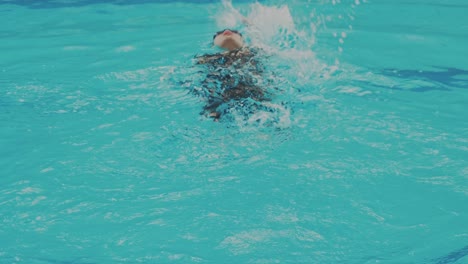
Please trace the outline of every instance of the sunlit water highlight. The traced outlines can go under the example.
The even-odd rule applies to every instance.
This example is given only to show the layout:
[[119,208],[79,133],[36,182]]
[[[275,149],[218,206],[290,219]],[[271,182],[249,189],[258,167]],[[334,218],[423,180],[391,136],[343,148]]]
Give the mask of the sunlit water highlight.
[[[468,254],[467,207],[468,122],[465,111],[468,100],[468,66],[465,59],[468,44],[466,14],[468,7],[464,1],[441,4],[436,1],[290,1],[175,3],[105,1],[98,3],[87,1],[4,1],[0,3],[1,22],[0,101],[0,217],[0,263],[387,263],[465,263]],[[194,55],[217,52],[210,44],[213,32],[226,27],[239,27],[249,44],[266,50],[266,77],[280,88],[268,106],[275,109],[273,113],[261,112],[245,117],[241,111],[229,119],[216,122],[199,114],[204,102],[189,92],[205,75],[193,62]],[[250,26],[241,25],[243,16],[250,22]]]

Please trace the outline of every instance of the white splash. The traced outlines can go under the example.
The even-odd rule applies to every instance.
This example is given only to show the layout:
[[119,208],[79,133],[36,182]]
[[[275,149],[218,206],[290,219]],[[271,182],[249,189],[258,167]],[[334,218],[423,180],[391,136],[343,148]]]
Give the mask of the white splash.
[[231,0],[222,0],[222,4],[224,8],[224,10],[219,14],[215,17],[216,21],[216,25],[217,24],[219,28],[232,28],[237,27],[241,22],[242,24],[243,17],[241,13],[236,9],[233,6]]
[[242,15],[240,11],[233,7],[231,0],[223,0],[222,3],[224,9],[216,17],[216,22],[219,28],[238,28],[243,25],[246,28],[243,30],[250,39],[252,45],[264,48],[268,48],[268,46],[273,45],[278,36],[285,33],[295,32],[295,28],[294,21],[287,5],[283,5],[278,7],[274,6],[265,6],[259,3],[250,4],[250,10],[247,16]]
[[274,7],[264,6],[259,3],[256,3],[251,6],[251,10],[246,20],[253,26],[248,27],[248,32],[257,36],[257,39],[253,38],[253,40],[271,44],[271,41],[275,40],[278,35],[286,34],[295,32],[295,27],[294,22],[288,7],[284,5],[279,7]]
[[316,65],[318,62],[312,49],[315,42],[315,35],[318,27],[312,22],[308,24],[309,27],[299,30],[296,27],[294,19],[287,5],[275,6],[268,6],[258,3],[250,4],[246,15],[241,14],[241,11],[235,8],[232,4],[231,0],[222,0],[223,10],[217,15],[216,20],[218,27],[223,28],[229,27],[240,28],[245,35],[249,46],[258,47],[262,49],[268,53],[283,59],[282,65],[289,64],[295,68],[290,70],[297,73],[302,76],[310,75],[310,69],[323,69],[324,65]]

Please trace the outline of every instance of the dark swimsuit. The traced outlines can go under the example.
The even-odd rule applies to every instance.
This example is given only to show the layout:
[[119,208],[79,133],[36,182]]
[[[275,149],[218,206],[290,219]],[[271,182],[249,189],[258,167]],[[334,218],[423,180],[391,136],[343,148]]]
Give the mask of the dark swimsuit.
[[251,99],[258,102],[269,100],[266,90],[258,85],[263,70],[261,65],[257,60],[257,51],[252,49],[242,48],[241,49],[215,54],[210,54],[197,57],[198,61],[197,64],[202,64],[206,66],[208,74],[202,82],[202,88],[195,92],[208,100],[204,108],[203,114],[207,114],[215,119],[219,119],[226,110],[226,107],[220,107],[226,104],[235,107],[237,103],[247,99]]

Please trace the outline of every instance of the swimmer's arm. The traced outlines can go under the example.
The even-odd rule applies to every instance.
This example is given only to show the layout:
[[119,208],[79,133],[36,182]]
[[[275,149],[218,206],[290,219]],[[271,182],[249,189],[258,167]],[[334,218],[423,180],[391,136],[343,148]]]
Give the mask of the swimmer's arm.
[[236,9],[233,7],[231,2],[226,2],[224,3],[225,7],[226,7],[238,17],[236,18],[242,22],[240,23],[242,23],[247,26],[251,26],[254,24],[249,20]]
[[241,21],[244,25],[249,26],[253,26],[253,24],[249,19],[244,16],[242,16],[241,19]]

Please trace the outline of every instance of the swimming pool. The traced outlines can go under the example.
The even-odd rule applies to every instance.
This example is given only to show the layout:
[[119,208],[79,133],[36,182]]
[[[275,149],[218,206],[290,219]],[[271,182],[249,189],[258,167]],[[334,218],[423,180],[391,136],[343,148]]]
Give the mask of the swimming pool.
[[[468,121],[465,113],[468,102],[468,21],[463,17],[468,11],[467,1],[388,1],[325,1],[234,1],[231,8],[229,1],[1,1],[0,122],[0,217],[0,263],[386,263],[466,263],[468,251],[467,200]],[[225,27],[239,27],[249,43],[267,50],[267,78],[280,88],[270,104],[278,111],[246,117],[239,113],[217,123],[199,114],[204,102],[187,91],[205,74],[193,64],[194,55],[217,52],[210,45],[213,33]],[[238,12],[251,19],[252,27],[239,26]]]

